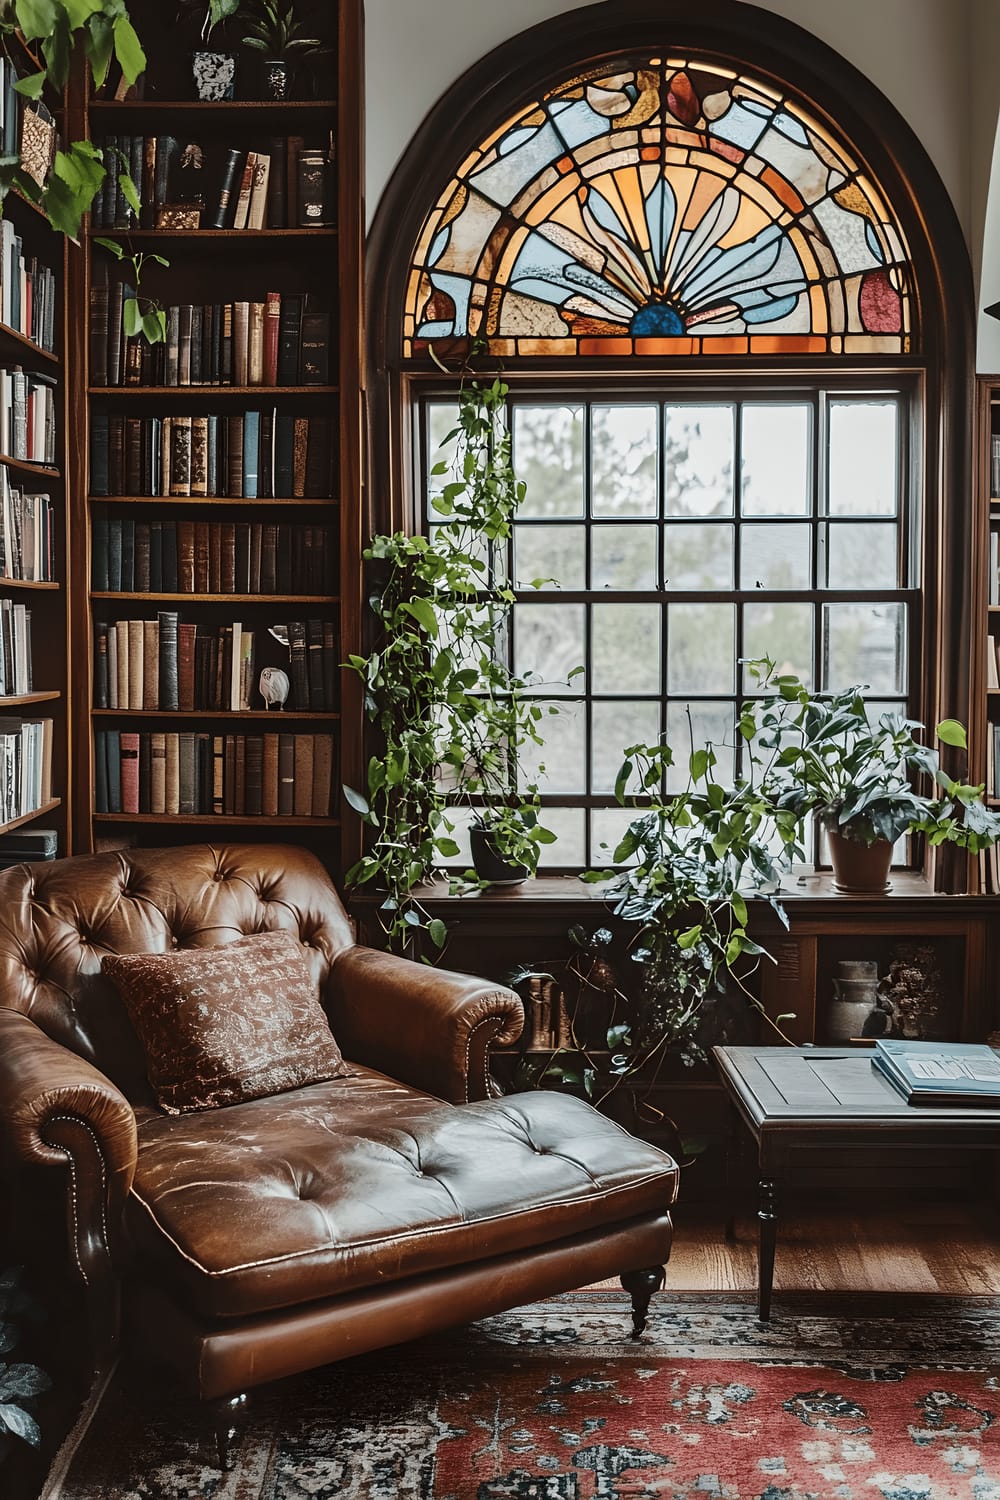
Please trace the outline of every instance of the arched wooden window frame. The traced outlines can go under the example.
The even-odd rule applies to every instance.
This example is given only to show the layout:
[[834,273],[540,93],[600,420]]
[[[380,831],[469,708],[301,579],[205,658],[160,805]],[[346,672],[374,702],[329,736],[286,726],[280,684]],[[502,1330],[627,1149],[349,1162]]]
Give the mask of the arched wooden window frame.
[[[367,269],[369,483],[365,522],[368,533],[416,525],[414,468],[409,417],[414,390],[438,372],[400,358],[403,301],[412,251],[427,211],[471,145],[572,71],[649,47],[704,54],[780,86],[793,85],[832,132],[846,138],[887,196],[910,247],[922,348],[915,355],[791,358],[690,357],[628,361],[635,372],[743,377],[751,373],[905,370],[917,382],[919,417],[911,445],[921,503],[922,536],[919,710],[927,724],[949,714],[975,722],[970,686],[972,616],[968,575],[972,544],[971,467],[974,301],[969,253],[950,198],[923,145],[894,107],[866,76],[805,29],[752,5],[726,0],[702,14],[676,0],[602,0],[524,31],[477,62],[431,110],[404,153],[383,193],[370,235]],[[965,857],[939,859],[934,882],[944,890],[965,889]],[[565,360],[529,362],[534,380],[565,381],[569,371]],[[609,372],[609,361],[572,360],[573,378]]]

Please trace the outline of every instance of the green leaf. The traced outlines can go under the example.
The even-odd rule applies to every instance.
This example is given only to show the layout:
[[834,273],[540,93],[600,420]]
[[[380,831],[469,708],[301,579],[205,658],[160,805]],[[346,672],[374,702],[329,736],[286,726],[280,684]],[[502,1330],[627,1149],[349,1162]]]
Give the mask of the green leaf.
[[130,174],[126,171],[118,171],[118,184],[127,203],[138,217],[141,210],[141,202],[137,188]]
[[743,897],[738,893],[734,893],[731,899],[731,903],[734,917],[737,923],[741,927],[745,927],[748,919],[748,915],[746,903]]
[[423,598],[416,598],[411,600],[404,601],[400,608],[413,617],[429,636],[436,638],[439,632],[439,622],[437,613],[430,601]]
[[942,743],[959,748],[967,749],[967,739],[965,727],[958,721],[954,719],[944,719],[936,726],[936,736]]
[[711,763],[710,751],[702,748],[693,752],[689,760],[689,770],[692,781],[696,781],[704,777]]
[[[146,67],[146,56],[134,28],[126,15],[120,13],[114,21],[114,40],[115,54],[122,71],[126,83],[132,85]],[[236,0],[234,11],[240,0]]]
[[125,257],[126,253],[124,247],[118,242],[102,237],[95,236],[92,243],[99,245],[107,250],[114,255],[116,259],[120,261]]
[[445,922],[438,918],[433,918],[428,925],[428,934],[431,940],[439,950],[443,948],[447,939],[447,928]]
[[14,85],[16,92],[25,97],[35,100],[39,99],[45,86],[47,75],[43,70],[20,79]]
[[677,945],[680,949],[685,951],[691,949],[700,939],[702,935],[702,925],[698,924],[677,935]]
[[364,796],[352,788],[344,785],[343,792],[345,799],[351,808],[362,816],[367,817],[370,813],[370,806]]
[[444,858],[453,858],[458,856],[460,852],[460,848],[455,840],[448,838],[435,839],[435,847],[438,853]]
[[141,328],[142,320],[138,302],[133,296],[123,300],[123,325],[126,336],[132,337],[137,334]]
[[113,50],[114,40],[113,24],[107,16],[98,12],[91,15],[87,23],[87,33],[86,52],[90,62],[93,81],[95,89],[99,89],[105,81]]
[[15,0],[15,11],[18,27],[26,41],[32,41],[51,35],[58,22],[59,13],[54,0]]

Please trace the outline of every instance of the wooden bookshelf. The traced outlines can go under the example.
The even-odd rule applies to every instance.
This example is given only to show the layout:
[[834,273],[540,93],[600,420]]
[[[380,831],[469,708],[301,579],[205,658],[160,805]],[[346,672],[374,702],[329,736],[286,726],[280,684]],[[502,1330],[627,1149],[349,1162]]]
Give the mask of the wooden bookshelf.
[[[1000,671],[1000,497],[997,492],[1000,479],[1000,375],[978,376],[974,447],[974,508],[976,547],[970,566],[971,582],[970,614],[973,622],[972,663],[969,720],[969,778],[985,784],[987,805],[1000,807],[1000,777],[995,752],[1000,746],[1000,687],[991,686],[991,659]],[[1000,861],[995,850],[974,861],[970,874],[970,889],[1000,893]]]
[[[82,642],[73,698],[81,748],[75,774],[77,840],[80,848],[177,842],[179,837],[204,838],[213,827],[277,838],[285,827],[318,851],[335,874],[340,870],[341,740],[340,661],[358,649],[360,509],[362,2],[355,0],[317,6],[309,27],[336,51],[326,97],[271,101],[239,97],[232,101],[203,102],[185,96],[190,39],[154,0],[135,0],[130,10],[150,61],[143,98],[122,101],[81,94],[80,123],[89,139],[171,137],[203,146],[206,168],[225,150],[262,151],[277,137],[302,137],[307,146],[336,140],[335,224],[254,229],[101,227],[96,222],[84,229],[76,295],[81,311],[72,328],[79,420],[89,439],[68,456],[76,522],[83,543],[75,556],[74,628]],[[126,274],[97,240],[115,240],[136,251],[155,250],[171,263],[144,270],[142,291],[166,308],[263,301],[269,292],[311,295],[332,320],[329,377],[321,383],[103,384],[89,324],[93,288]],[[318,708],[310,685],[310,702],[269,712],[255,687],[245,708],[170,708],[97,706],[94,695],[95,625],[156,617],[165,607],[210,636],[235,620],[261,640],[272,625],[321,619],[335,623],[336,701],[330,705],[327,681]],[[91,484],[94,418],[124,413],[122,420],[214,415],[223,419],[264,408],[303,418],[332,418],[332,465],[328,489],[305,497],[252,495],[158,495],[93,493],[120,484]],[[201,734],[203,760],[205,730],[238,740],[276,733],[334,736],[333,790],[327,815],[260,818],[244,814],[120,812],[97,806],[96,746],[106,746],[108,734],[139,733],[144,755],[151,753],[143,736],[179,732],[182,739]],[[104,518],[137,516],[207,521],[268,523],[268,511],[279,511],[283,523],[333,526],[340,563],[318,592],[248,593],[93,588],[91,557],[98,506]],[[269,639],[255,670],[275,663],[283,647]],[[144,442],[161,429],[155,421],[142,429]]]

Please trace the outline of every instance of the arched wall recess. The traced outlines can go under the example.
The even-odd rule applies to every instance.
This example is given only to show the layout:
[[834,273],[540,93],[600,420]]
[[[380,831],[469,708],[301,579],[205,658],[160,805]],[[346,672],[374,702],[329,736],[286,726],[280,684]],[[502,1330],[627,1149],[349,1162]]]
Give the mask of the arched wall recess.
[[[412,520],[407,405],[415,382],[431,367],[425,345],[462,350],[471,336],[484,336],[510,372],[527,369],[547,381],[610,368],[689,376],[797,370],[910,370],[920,384],[919,420],[909,442],[912,490],[921,498],[918,573],[923,595],[917,692],[923,716],[969,715],[969,492],[973,303],[968,252],[948,194],[923,147],[890,103],[865,76],[808,32],[752,5],[725,0],[701,15],[685,5],[609,1],[543,23],[491,52],[453,86],[425,120],[389,182],[373,224],[368,261],[369,397],[375,529]],[[950,888],[962,882],[960,872],[940,872]]]

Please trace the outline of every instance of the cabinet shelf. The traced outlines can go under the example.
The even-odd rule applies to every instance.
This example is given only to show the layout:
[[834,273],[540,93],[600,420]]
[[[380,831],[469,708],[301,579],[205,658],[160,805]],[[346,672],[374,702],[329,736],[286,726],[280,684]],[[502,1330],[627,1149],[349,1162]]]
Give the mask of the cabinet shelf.
[[9,588],[60,592],[62,585],[57,581],[39,581],[8,578],[0,578],[0,587]]
[[202,603],[233,603],[266,606],[277,604],[312,604],[332,606],[339,603],[338,596],[326,595],[284,594],[188,593],[159,593],[112,591],[91,591],[90,597],[94,599],[152,601],[164,601],[195,604]]
[[289,239],[322,241],[337,237],[338,229],[334,226],[327,227],[247,229],[241,230],[208,228],[202,229],[95,229],[88,232],[91,239],[103,238],[124,239],[141,243],[179,242],[193,245],[201,241],[212,242],[225,241],[231,250],[241,244],[280,243]]
[[311,115],[329,113],[337,108],[336,99],[306,100],[213,100],[136,99],[123,101],[104,99],[92,99],[89,104],[90,112],[100,117],[115,115],[131,117],[143,114],[153,116],[183,114],[202,114],[211,119],[225,119],[232,123],[240,123],[243,116],[251,126],[260,114]]
[[[225,824],[260,827],[264,819],[255,815],[215,814],[155,814],[133,813],[93,813],[93,820],[97,823],[110,823],[172,825],[218,825]],[[340,827],[340,819],[285,815],[266,820],[268,826],[331,828]]]
[[0,710],[10,707],[26,706],[42,702],[60,700],[63,696],[60,690],[45,690],[25,694],[0,696]]
[[0,825],[0,834],[6,833],[39,817],[44,816],[60,806],[62,799],[57,797],[51,799],[38,808]]
[[[244,711],[199,709],[195,710],[125,709],[95,708],[91,710],[93,717],[187,720],[221,719],[230,720],[265,720],[275,723],[292,721],[299,722],[321,721],[325,723],[336,722],[341,718],[338,712],[285,710],[269,712],[265,709]],[[0,699],[0,703],[11,700]]]
[[29,474],[50,479],[62,480],[61,470],[56,467],[13,457],[9,455],[0,453],[0,465]]
[[132,495],[98,496],[89,495],[88,500],[91,505],[149,505],[160,506],[201,505],[243,507],[290,507],[319,506],[330,507],[339,505],[338,497],[312,497],[246,498],[222,496],[154,496]]
[[168,400],[196,398],[203,401],[207,395],[213,400],[217,398],[237,398],[241,400],[276,399],[284,397],[328,397],[339,393],[336,385],[253,385],[239,386],[203,383],[181,386],[94,386],[87,389],[91,398],[136,400],[145,399]]
[[59,355],[43,348],[33,340],[7,324],[0,322],[0,350],[11,345],[20,357],[27,356],[31,359],[35,359],[47,366],[57,368],[61,366],[61,359]]

